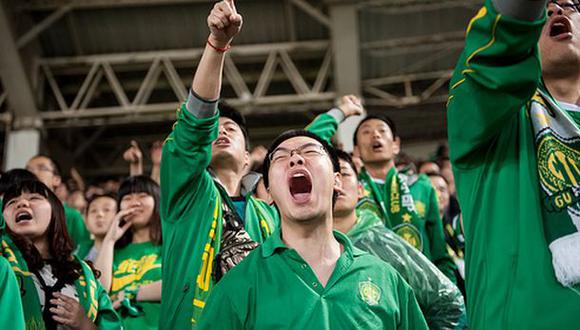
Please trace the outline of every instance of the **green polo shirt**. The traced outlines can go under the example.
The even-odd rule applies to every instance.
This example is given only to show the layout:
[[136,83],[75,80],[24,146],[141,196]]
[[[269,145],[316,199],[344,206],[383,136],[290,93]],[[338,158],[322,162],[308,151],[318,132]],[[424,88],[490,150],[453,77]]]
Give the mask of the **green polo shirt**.
[[379,259],[354,247],[347,237],[335,231],[334,236],[340,242],[344,249],[326,286],[321,285],[312,269],[297,252],[284,244],[278,231],[221,280],[215,288],[208,301],[198,325],[200,329],[218,328],[223,329],[353,329],[361,327],[371,329],[428,329],[412,290],[409,286],[393,268]]

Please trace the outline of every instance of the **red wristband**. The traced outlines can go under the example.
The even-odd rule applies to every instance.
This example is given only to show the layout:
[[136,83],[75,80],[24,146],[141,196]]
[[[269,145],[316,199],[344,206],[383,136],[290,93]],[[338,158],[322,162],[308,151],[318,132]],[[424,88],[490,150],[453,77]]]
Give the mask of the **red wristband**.
[[210,42],[210,41],[208,37],[207,43],[211,48],[218,52],[223,53],[231,49],[231,44],[229,44],[226,46],[222,48],[217,47]]

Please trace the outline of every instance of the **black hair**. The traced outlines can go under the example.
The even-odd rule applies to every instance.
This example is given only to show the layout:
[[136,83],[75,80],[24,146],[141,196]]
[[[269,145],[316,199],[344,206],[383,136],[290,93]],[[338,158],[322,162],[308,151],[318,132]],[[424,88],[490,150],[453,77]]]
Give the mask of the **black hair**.
[[[145,193],[153,197],[154,201],[154,208],[152,217],[150,220],[150,238],[153,244],[158,245],[162,245],[162,239],[160,215],[160,190],[159,186],[155,181],[148,177],[143,175],[132,176],[125,179],[120,185],[117,198],[118,207],[120,208],[121,202],[124,196],[135,193]],[[127,230],[123,236],[115,243],[115,248],[123,248],[132,242],[133,234],[131,230]]]
[[[265,187],[268,188],[269,186],[269,181],[268,174],[271,163],[270,160],[270,156],[282,142],[294,137],[303,136],[311,138],[319,142],[323,147],[327,153],[331,161],[333,168],[333,173],[340,173],[340,167],[338,158],[335,152],[335,148],[331,147],[327,142],[315,134],[311,132],[304,130],[290,130],[285,132],[280,135],[274,140],[269,148],[263,164],[263,179]],[[334,206],[338,197],[338,193],[334,190],[332,198],[332,206]]]
[[92,196],[91,197],[87,202],[86,210],[87,214],[90,207],[90,206],[94,201],[100,198],[109,198],[115,201],[117,205],[117,212],[119,208],[119,207],[117,199],[117,195],[112,193],[105,193],[103,194],[96,194]]
[[220,117],[228,118],[235,122],[240,128],[242,132],[244,137],[246,150],[250,150],[250,145],[249,136],[248,132],[247,125],[245,118],[239,111],[224,101],[222,99],[218,104],[219,113]]
[[357,134],[361,126],[367,121],[374,119],[380,120],[386,123],[387,125],[390,129],[394,138],[398,137],[398,136],[395,124],[393,120],[387,116],[385,115],[368,115],[359,123],[355,130],[353,137],[353,145],[356,146],[358,142],[357,138]]
[[423,173],[426,174],[429,178],[434,177],[438,177],[443,179],[448,186],[449,184],[449,183],[447,179],[442,175],[439,173],[430,172],[428,173]]
[[339,160],[342,160],[348,163],[351,167],[355,174],[358,176],[359,173],[354,163],[350,154],[340,149],[335,149],[336,154]]
[[340,172],[340,168],[337,156],[334,148],[330,146],[327,142],[315,134],[311,132],[303,130],[290,130],[283,133],[276,138],[272,143],[269,148],[263,163],[263,174],[264,184],[267,189],[269,186],[268,174],[270,165],[270,156],[280,144],[289,139],[294,137],[303,136],[311,138],[319,142],[323,147],[329,156],[332,163],[334,172]]
[[11,186],[5,193],[3,200],[2,212],[6,208],[10,201],[26,192],[39,194],[45,197],[49,202],[51,206],[51,216],[50,223],[45,234],[47,238],[49,251],[51,260],[45,261],[30,239],[19,235],[13,232],[7,227],[7,231],[22,254],[27,264],[28,268],[31,272],[37,272],[41,270],[47,262],[53,267],[53,272],[58,279],[62,279],[66,284],[73,284],[75,280],[79,278],[82,273],[82,267],[78,260],[72,255],[73,251],[73,242],[67,231],[65,214],[63,206],[59,199],[48,187],[38,180],[26,180]]
[[24,181],[32,181],[37,180],[36,176],[31,172],[25,169],[13,169],[6,172],[0,177],[0,195],[3,195],[11,186],[16,185]]

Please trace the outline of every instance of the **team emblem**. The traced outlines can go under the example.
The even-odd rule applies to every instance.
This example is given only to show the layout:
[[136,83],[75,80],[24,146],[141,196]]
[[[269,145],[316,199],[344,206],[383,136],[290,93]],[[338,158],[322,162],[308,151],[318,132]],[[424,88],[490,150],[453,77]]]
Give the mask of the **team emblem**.
[[415,226],[411,223],[406,222],[394,227],[393,231],[401,237],[408,243],[420,251],[422,251],[422,241],[420,233]]
[[367,281],[359,282],[359,293],[362,300],[370,306],[375,306],[379,303],[381,296],[381,289],[377,285],[372,282],[370,278]]

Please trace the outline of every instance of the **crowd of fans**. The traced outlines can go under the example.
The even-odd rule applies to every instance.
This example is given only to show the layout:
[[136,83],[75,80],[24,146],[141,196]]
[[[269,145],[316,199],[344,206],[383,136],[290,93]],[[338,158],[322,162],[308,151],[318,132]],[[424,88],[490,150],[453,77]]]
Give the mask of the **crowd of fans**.
[[[2,205],[0,275],[1,328],[54,329],[187,329],[295,328],[508,329],[576,329],[580,310],[580,158],[580,2],[576,0],[540,1],[488,0],[468,26],[465,49],[452,80],[448,104],[449,144],[441,144],[428,159],[416,159],[405,153],[396,123],[382,114],[365,115],[361,100],[353,95],[342,96],[336,106],[305,125],[304,129],[284,132],[269,145],[251,148],[244,116],[224,102],[219,102],[224,56],[243,25],[233,0],[217,2],[208,16],[209,38],[192,83],[189,97],[177,111],[177,121],[167,138],[150,146],[151,174],[143,174],[143,151],[136,141],[130,141],[123,157],[128,165],[129,177],[88,185],[74,168],[67,177],[50,155],[36,155],[23,168],[6,171],[0,178]],[[331,144],[340,122],[355,115],[364,115],[352,137],[354,150],[348,153]]]

